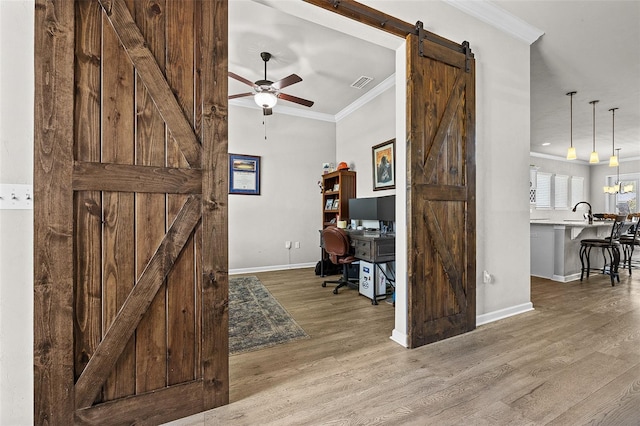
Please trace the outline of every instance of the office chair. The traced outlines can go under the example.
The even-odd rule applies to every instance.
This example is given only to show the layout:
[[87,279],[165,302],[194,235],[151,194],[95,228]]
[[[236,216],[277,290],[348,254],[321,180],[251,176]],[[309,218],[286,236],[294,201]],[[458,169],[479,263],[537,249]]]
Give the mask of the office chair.
[[332,263],[343,266],[343,274],[338,281],[324,281],[321,286],[325,288],[327,283],[334,283],[339,285],[333,291],[334,294],[338,294],[338,289],[348,285],[353,281],[349,281],[348,276],[348,265],[358,260],[352,255],[350,241],[347,234],[344,230],[334,226],[330,226],[322,230],[322,234],[324,249],[327,252]]
[[620,239],[622,231],[627,215],[616,215],[612,227],[610,236],[603,239],[585,239],[581,240],[580,256],[581,264],[581,272],[580,281],[583,280],[585,273],[588,280],[591,268],[590,261],[590,252],[593,247],[601,249],[604,260],[604,265],[602,269],[602,273],[608,273],[611,278],[611,285],[615,286],[615,280],[620,281],[618,271],[620,260],[620,247],[621,249]]

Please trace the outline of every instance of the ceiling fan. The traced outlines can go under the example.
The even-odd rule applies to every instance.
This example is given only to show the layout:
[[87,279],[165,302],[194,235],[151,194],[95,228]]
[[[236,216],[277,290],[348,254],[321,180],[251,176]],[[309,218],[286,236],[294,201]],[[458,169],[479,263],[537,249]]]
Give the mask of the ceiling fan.
[[239,98],[253,95],[255,103],[262,108],[264,115],[272,115],[272,109],[277,102],[277,99],[281,99],[299,104],[304,106],[311,107],[315,102],[279,92],[281,89],[302,81],[302,78],[295,74],[292,74],[278,81],[274,82],[267,79],[267,63],[272,56],[269,52],[261,52],[260,55],[264,62],[265,70],[265,75],[263,80],[252,82],[232,72],[228,73],[230,77],[250,86],[253,88],[253,92],[243,93],[229,96],[229,99]]

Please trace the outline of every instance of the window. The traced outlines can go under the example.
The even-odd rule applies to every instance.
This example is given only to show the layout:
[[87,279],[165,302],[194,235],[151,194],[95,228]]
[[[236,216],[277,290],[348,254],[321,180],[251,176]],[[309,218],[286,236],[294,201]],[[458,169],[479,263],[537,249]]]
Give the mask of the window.
[[584,177],[571,177],[571,191],[570,197],[571,195],[571,206],[575,206],[579,202],[584,200]]
[[638,180],[622,180],[621,183],[622,187],[627,191],[617,194],[616,199],[616,206],[619,203],[624,203],[628,205],[630,213],[638,212],[638,196],[637,198]]
[[552,174],[542,172],[538,172],[536,178],[536,209],[551,209],[551,180]]
[[569,189],[568,185],[569,181],[569,177],[565,175],[554,175],[554,205],[555,209],[562,210],[568,210],[568,201]]

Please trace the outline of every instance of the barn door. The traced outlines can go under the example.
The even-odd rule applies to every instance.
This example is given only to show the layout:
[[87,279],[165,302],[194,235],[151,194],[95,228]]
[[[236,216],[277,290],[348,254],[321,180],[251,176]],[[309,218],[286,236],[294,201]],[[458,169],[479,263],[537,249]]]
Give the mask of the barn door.
[[227,1],[204,0],[36,0],[34,219],[35,228],[34,361],[35,424],[156,424],[228,403],[227,215]]
[[407,36],[407,122],[408,142],[407,146],[408,208],[407,220],[408,244],[408,331],[410,347],[416,347],[475,329],[475,108],[474,59],[467,44],[454,48],[440,44],[437,39],[431,39],[419,26],[417,35]]
[[416,347],[475,329],[475,63],[468,43],[458,44],[423,29],[421,21],[413,25],[352,0],[304,0],[307,2],[392,34],[406,38],[407,42],[407,207],[407,239],[408,333],[409,347]]

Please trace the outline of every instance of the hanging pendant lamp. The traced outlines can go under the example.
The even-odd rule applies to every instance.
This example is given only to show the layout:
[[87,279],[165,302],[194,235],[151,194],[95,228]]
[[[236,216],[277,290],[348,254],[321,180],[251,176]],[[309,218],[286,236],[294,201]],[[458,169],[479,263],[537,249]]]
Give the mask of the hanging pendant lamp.
[[567,160],[575,160],[577,157],[576,150],[573,146],[572,139],[572,115],[573,117],[572,108],[572,100],[573,96],[578,92],[575,91],[571,91],[573,92],[568,92],[566,95],[571,97],[570,104],[570,146],[567,153]]
[[[605,194],[609,194],[612,195],[620,193],[623,193],[624,189],[620,181],[619,164],[617,166],[617,178],[615,184],[612,186],[604,186],[603,190]],[[620,147],[615,150],[617,151],[616,156],[616,157],[620,157],[619,156]]]
[[615,112],[618,108],[617,107],[609,109],[612,113],[612,156],[610,157],[609,166],[611,167],[615,167],[619,166],[619,158],[616,154],[615,141]]
[[596,138],[595,134],[596,130],[595,123],[595,104],[599,102],[599,100],[594,100],[589,102],[589,103],[593,105],[593,150],[591,153],[589,163],[594,164],[599,163],[599,158],[598,154],[596,150],[595,138]]

